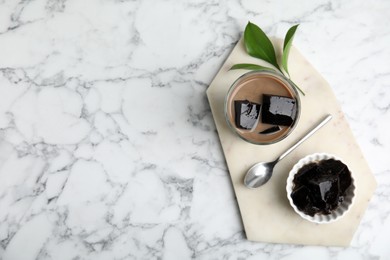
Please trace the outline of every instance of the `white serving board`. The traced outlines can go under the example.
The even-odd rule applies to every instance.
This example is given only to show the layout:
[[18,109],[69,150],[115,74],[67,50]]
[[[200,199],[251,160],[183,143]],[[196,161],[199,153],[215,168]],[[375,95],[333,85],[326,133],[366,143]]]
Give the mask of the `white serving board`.
[[[356,142],[333,91],[325,80],[293,46],[290,53],[289,68],[291,79],[305,91],[306,95],[301,97],[302,108],[299,121],[293,133],[285,139],[276,144],[260,146],[251,144],[242,140],[230,130],[224,116],[224,101],[226,93],[234,80],[247,71],[243,70],[228,71],[232,65],[238,63],[255,63],[261,65],[267,64],[246,54],[242,40],[240,40],[208,88],[207,94],[230,174],[248,240],[266,242],[334,246],[348,246],[376,187],[376,182]],[[285,187],[288,172],[297,161],[307,155],[316,152],[325,152],[335,154],[346,162],[352,172],[356,186],[354,203],[348,213],[341,219],[329,224],[315,224],[303,219],[293,211],[288,201]],[[270,181],[265,185],[255,190],[247,189],[243,183],[245,173],[256,162],[274,160],[304,134],[308,130],[328,113],[332,114],[333,118],[330,122],[283,160],[279,162]],[[280,57],[280,49],[282,41],[278,40],[272,40]]]

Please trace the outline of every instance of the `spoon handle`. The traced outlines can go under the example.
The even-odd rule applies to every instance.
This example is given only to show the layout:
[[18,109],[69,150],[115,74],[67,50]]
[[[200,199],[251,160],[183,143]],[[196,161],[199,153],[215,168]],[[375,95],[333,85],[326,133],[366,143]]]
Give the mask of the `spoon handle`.
[[281,155],[279,157],[276,161],[277,162],[281,160],[291,152],[295,149],[306,140],[311,136],[323,126],[327,123],[332,119],[332,115],[328,114],[321,122],[307,133],[295,144],[287,150]]

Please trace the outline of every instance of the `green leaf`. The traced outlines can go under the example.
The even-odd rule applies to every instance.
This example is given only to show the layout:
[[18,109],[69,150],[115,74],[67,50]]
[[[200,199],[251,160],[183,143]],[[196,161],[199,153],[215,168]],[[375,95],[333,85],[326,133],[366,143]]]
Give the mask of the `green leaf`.
[[254,64],[249,64],[244,63],[240,64],[236,64],[231,67],[230,70],[242,69],[251,70],[269,70],[274,71],[274,69],[258,65]]
[[287,33],[284,40],[283,50],[282,61],[282,66],[285,71],[289,74],[288,69],[288,59],[292,43],[295,33],[299,24],[290,28]]
[[248,22],[244,32],[244,39],[246,50],[249,55],[254,57],[259,58],[268,62],[280,70],[280,69],[277,63],[275,51],[273,46],[271,42],[264,32],[256,25],[250,22]]

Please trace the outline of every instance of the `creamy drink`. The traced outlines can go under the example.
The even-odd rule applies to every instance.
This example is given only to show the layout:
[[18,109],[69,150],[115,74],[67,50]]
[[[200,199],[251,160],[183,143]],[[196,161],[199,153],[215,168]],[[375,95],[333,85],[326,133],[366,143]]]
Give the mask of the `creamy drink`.
[[299,98],[297,92],[283,76],[277,73],[268,71],[261,71],[247,73],[236,81],[231,88],[226,98],[225,109],[226,118],[229,125],[241,138],[252,143],[259,144],[268,144],[276,142],[285,138],[295,125],[299,115]]

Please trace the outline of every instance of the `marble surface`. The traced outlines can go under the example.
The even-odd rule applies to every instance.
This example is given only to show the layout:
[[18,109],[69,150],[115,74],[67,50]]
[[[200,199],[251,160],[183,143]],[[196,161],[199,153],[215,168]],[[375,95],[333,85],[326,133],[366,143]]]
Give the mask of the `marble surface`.
[[[241,139],[231,130],[226,121],[224,108],[225,98],[231,86],[237,78],[248,71],[242,70],[229,71],[233,64],[242,63],[252,63],[267,66],[265,62],[249,56],[246,52],[244,44],[241,38],[215,77],[207,90],[207,94],[213,116],[220,139],[242,219],[246,237],[249,241],[311,245],[334,246],[349,246],[352,239],[376,187],[376,181],[365,158],[356,142],[335,95],[327,82],[295,47],[291,48],[289,58],[289,72],[292,79],[304,92],[306,96],[300,95],[300,115],[296,126],[289,136],[283,140],[271,145],[254,145]],[[325,153],[337,156],[347,164],[354,180],[355,191],[354,201],[350,208],[343,218],[335,222],[319,225],[305,220],[295,213],[287,198],[286,187],[287,179],[290,171],[299,160],[306,156],[315,153]],[[329,114],[332,115],[332,120],[328,123],[275,166],[272,178],[262,187],[255,189],[248,189],[243,182],[246,172],[259,161],[270,162],[277,158],[292,146],[317,124]],[[279,39],[273,39],[273,44],[276,48],[277,56],[281,56],[283,41]],[[251,101],[256,103],[256,97],[252,97]]]
[[[360,0],[346,2],[336,1],[180,1],[89,1],[51,0],[17,1],[5,0],[0,2],[0,259],[300,259],[314,256],[318,259],[388,259],[390,255],[388,244],[390,231],[390,166],[388,158],[390,151],[390,85],[390,55],[389,0],[371,2]],[[300,246],[249,242],[245,238],[237,205],[206,95],[208,86],[238,40],[248,20],[258,23],[268,34],[281,37],[292,24],[301,23],[294,44],[329,82],[340,103],[353,132],[379,185],[348,248]]]

